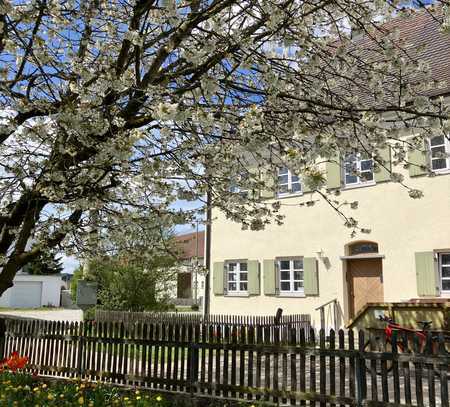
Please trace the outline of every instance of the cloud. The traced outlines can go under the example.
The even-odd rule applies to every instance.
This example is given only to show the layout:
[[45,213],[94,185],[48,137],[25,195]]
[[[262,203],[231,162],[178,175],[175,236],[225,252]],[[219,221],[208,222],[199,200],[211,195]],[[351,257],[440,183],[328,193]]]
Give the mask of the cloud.
[[73,274],[74,270],[79,267],[80,263],[79,262],[75,257],[71,256],[62,255],[62,263],[64,268],[63,273],[66,273]]

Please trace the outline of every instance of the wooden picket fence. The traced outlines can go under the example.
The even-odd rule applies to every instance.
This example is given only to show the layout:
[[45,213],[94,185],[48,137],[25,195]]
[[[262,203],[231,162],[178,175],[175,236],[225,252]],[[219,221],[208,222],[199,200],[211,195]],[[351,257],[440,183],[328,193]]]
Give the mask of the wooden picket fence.
[[[275,335],[275,330],[287,330],[295,327],[299,333],[301,329],[309,334],[311,327],[311,316],[308,314],[300,314],[282,315],[278,318],[274,316],[231,315],[212,314],[207,316],[196,313],[171,313],[163,312],[159,313],[141,312],[111,311],[96,309],[94,320],[95,322],[112,323],[116,322],[123,323],[126,333],[130,330],[137,324],[167,324],[180,326],[186,324],[212,325],[215,333],[220,334],[223,340],[226,328],[231,331],[235,328],[240,329],[254,326],[269,327],[269,329],[263,330],[263,341],[273,342]],[[265,335],[269,335],[267,339]]]
[[122,323],[72,323],[45,321],[0,320],[1,353],[6,356],[14,350],[30,358],[29,370],[45,376],[78,378],[102,382],[187,394],[193,397],[229,398],[245,401],[262,401],[275,404],[322,406],[449,406],[448,387],[448,370],[450,359],[443,336],[439,338],[437,350],[430,352],[436,342],[430,335],[425,348],[414,342],[410,345],[416,352],[406,352],[407,338],[394,339],[392,351],[372,350],[377,343],[373,336],[369,337],[362,331],[356,334],[352,331],[330,331],[328,335],[321,329],[317,338],[313,329],[306,333],[304,329],[277,327],[273,338],[269,334],[270,326],[252,325],[231,327],[211,324],[173,324],[169,323],[137,324],[127,334]]

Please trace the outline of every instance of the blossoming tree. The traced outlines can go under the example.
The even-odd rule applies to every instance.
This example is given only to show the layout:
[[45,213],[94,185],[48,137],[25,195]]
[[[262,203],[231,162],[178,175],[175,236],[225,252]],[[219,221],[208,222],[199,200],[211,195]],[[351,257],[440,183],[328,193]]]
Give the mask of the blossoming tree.
[[[449,129],[448,112],[440,99],[427,97],[431,79],[427,64],[417,58],[417,50],[397,36],[395,29],[386,31],[381,28],[401,12],[401,1],[311,0],[129,0],[0,0],[0,294],[9,287],[16,272],[47,248],[65,245],[88,235],[93,226],[108,228],[111,217],[147,212],[164,221],[174,215],[178,222],[186,222],[193,213],[174,211],[172,204],[177,200],[201,200],[209,189],[212,204],[243,225],[257,230],[272,219],[280,223],[279,205],[261,201],[258,191],[265,187],[259,171],[271,171],[284,162],[294,167],[324,199],[329,199],[319,161],[333,160],[335,150],[364,151],[374,156],[375,165],[384,166],[378,150],[390,142],[394,150],[394,162],[408,166],[407,151],[419,146],[425,137]],[[445,7],[423,11],[433,16],[432,21],[447,30],[448,20]],[[416,131],[413,140],[403,141],[399,130],[405,126]],[[409,189],[399,174],[392,173],[392,179]],[[366,41],[358,46],[355,33]],[[357,222],[347,218],[347,223],[354,228]],[[413,198],[421,193],[408,189]]]

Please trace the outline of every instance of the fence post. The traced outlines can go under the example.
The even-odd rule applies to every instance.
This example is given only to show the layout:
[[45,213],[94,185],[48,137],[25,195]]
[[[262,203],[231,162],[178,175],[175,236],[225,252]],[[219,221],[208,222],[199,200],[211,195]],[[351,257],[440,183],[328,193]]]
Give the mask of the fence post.
[[364,331],[360,330],[359,333],[358,351],[356,354],[356,368],[357,402],[357,406],[362,407],[365,399],[366,399],[367,388],[366,377],[366,369],[364,355],[363,355],[365,344]]
[[1,359],[7,358],[6,357],[5,353],[6,335],[6,320],[3,318],[1,318],[0,321],[0,355]]

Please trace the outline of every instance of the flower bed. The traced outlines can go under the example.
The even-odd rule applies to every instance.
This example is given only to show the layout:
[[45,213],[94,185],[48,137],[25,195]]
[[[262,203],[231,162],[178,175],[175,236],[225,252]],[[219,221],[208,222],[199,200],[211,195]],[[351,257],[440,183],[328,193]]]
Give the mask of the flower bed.
[[109,406],[154,407],[168,407],[172,404],[161,395],[144,395],[138,390],[128,392],[125,394],[114,387],[98,385],[94,383],[80,382],[53,382],[48,384],[29,374],[21,373],[2,372],[0,375],[0,406],[21,406],[25,407],[40,406],[66,406],[105,407]]
[[36,376],[24,372],[28,359],[20,356],[15,351],[10,357],[0,362],[0,406],[21,406],[25,407],[66,406],[104,407],[109,406],[126,407],[168,407],[172,404],[161,395],[141,394],[140,390],[125,392],[111,386],[98,385],[94,383],[82,382],[56,381],[45,383]]

